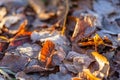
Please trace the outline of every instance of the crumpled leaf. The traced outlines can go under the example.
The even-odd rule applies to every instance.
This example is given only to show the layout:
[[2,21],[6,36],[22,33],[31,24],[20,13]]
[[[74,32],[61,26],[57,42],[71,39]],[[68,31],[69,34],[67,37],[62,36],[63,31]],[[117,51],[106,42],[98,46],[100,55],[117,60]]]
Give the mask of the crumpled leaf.
[[41,50],[38,56],[38,59],[43,62],[46,63],[45,67],[47,68],[51,63],[53,55],[54,55],[54,53],[55,45],[52,41],[49,40],[45,41],[45,42],[42,49]]
[[[78,18],[72,19],[76,21],[76,23],[74,31],[72,36],[72,40],[78,39],[77,40],[88,37],[92,32],[94,32],[96,27],[94,25],[96,20],[95,16],[93,16],[89,14],[85,15],[80,17],[84,17],[81,19]],[[72,18],[74,18],[73,16]]]
[[[89,58],[91,57],[85,54],[80,54],[76,52],[72,51],[70,51],[67,56],[66,58],[69,60],[71,61],[65,61],[64,62],[65,67],[69,70],[67,71],[70,71],[74,73],[82,72],[82,70],[88,68],[91,63],[91,62],[95,61],[91,58]],[[70,60],[70,59],[71,59],[72,60]]]
[[109,62],[106,57],[105,57],[97,52],[92,52],[92,54],[98,63],[99,65],[99,70],[95,72],[94,71],[94,75],[99,76],[101,78],[105,77],[106,79],[109,73],[110,67]]
[[78,77],[73,77],[72,80],[100,80],[102,79],[98,78],[91,73],[89,69],[84,69],[83,72],[79,73]]
[[23,43],[31,41],[30,40],[30,38],[31,32],[26,31],[25,26],[26,28],[27,22],[27,20],[25,20],[20,26],[19,30],[18,31],[14,37],[12,38],[10,38],[9,42],[10,40],[10,43],[8,49],[8,50],[12,48],[14,48],[18,46],[23,44]]
[[5,67],[7,67],[11,70],[15,72],[18,72],[23,70],[28,62],[29,62],[29,58],[28,57],[24,57],[12,54],[10,56],[10,53],[7,53],[0,62],[0,66]]
[[78,18],[72,17],[73,21],[76,21],[75,29],[74,30],[71,38],[72,44],[72,50],[80,53],[82,52],[82,48],[81,50],[78,44],[78,42],[90,37],[96,30],[96,27],[97,19],[94,15],[88,14],[84,14],[82,17],[82,13],[80,19]]
[[56,46],[62,47],[65,52],[68,52],[70,49],[70,43],[66,37],[65,36],[61,36],[59,32],[55,30],[51,32],[52,31],[46,30],[44,30],[39,32],[33,31],[31,35],[31,40],[35,42],[35,41],[39,41],[43,42],[44,41],[49,40],[53,41]]

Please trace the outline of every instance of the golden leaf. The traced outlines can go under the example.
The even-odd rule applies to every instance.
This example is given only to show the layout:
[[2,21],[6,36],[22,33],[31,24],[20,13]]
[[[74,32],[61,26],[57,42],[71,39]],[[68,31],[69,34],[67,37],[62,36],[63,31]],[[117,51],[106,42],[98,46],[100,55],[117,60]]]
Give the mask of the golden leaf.
[[89,80],[102,80],[98,78],[91,73],[89,69],[84,69],[83,71],[85,75],[86,73],[86,75],[88,79]]
[[99,65],[99,71],[97,72],[100,72],[104,74],[104,75],[100,77],[105,77],[103,76],[107,77],[109,72],[110,66],[109,67],[109,62],[106,57],[105,57],[97,52],[92,52],[92,54],[95,58]]

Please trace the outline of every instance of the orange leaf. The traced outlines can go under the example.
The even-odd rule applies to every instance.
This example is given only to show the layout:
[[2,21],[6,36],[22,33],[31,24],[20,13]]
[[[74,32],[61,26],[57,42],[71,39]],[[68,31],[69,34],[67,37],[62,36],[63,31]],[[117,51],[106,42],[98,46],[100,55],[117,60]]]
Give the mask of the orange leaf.
[[22,35],[31,35],[31,32],[26,31],[26,28],[25,28],[28,22],[27,21],[26,19],[20,26],[19,30],[18,31],[15,36],[16,37]]
[[55,46],[53,42],[49,40],[45,41],[45,42],[42,49],[41,48],[41,52],[39,54],[38,59],[41,61],[46,63],[46,68],[51,62],[51,60]]
[[15,47],[21,45],[26,42],[30,41],[30,38],[31,32],[26,31],[25,26],[26,28],[27,22],[27,20],[25,20],[20,26],[19,30],[18,31],[14,37],[9,39],[10,43],[9,46],[11,46]]

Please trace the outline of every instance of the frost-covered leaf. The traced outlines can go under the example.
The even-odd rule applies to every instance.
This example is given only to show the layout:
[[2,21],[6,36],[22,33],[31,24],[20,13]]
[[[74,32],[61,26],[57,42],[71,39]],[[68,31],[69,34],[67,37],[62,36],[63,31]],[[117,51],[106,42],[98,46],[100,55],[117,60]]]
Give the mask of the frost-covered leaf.
[[65,36],[61,36],[59,32],[55,30],[55,31],[52,32],[47,30],[42,30],[44,31],[36,32],[37,31],[32,32],[31,37],[31,41],[32,39],[35,43],[35,41],[39,41],[44,42],[42,41],[50,40],[54,42],[55,46],[59,46],[63,48],[65,52],[68,52],[70,49],[70,44],[68,40]]
[[97,0],[93,2],[93,8],[98,14],[103,15],[107,15],[113,12],[114,12],[115,8],[113,7],[112,3],[109,2],[111,1],[103,0]]
[[[29,58],[28,57],[24,57],[12,54],[10,55],[6,54],[0,62],[0,66],[5,67],[7,67],[11,70],[15,72],[22,71],[25,67],[28,62],[29,62]],[[9,54],[10,54],[10,53],[9,52]]]
[[[67,59],[70,60],[71,58],[71,61],[65,61],[64,64],[68,70],[69,71],[76,73],[81,72],[83,71],[81,70],[88,68],[91,63],[91,62],[95,61],[87,55],[85,54],[80,54],[76,52],[72,51],[68,53]],[[74,62],[71,62],[72,61]]]
[[21,54],[19,55],[29,56],[31,58],[37,58],[38,54],[40,50],[40,46],[37,44],[24,43],[23,45],[17,47],[16,50]]

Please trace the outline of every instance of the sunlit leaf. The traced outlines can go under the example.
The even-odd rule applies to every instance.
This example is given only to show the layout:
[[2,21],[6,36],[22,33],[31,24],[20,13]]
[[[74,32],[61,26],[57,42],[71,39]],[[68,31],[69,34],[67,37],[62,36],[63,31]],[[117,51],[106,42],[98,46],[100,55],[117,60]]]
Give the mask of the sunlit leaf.
[[104,44],[104,43],[101,37],[97,34],[95,34],[94,39],[95,49],[97,52],[97,46],[103,44]]
[[104,74],[100,77],[107,77],[109,73],[110,65],[109,67],[109,62],[106,57],[102,55],[97,52],[92,52],[92,54],[95,58],[99,65],[98,75],[100,71],[102,73]]
[[89,80],[102,80],[98,78],[91,73],[89,69],[84,69],[83,71],[85,75],[86,73],[86,75],[88,79]]

